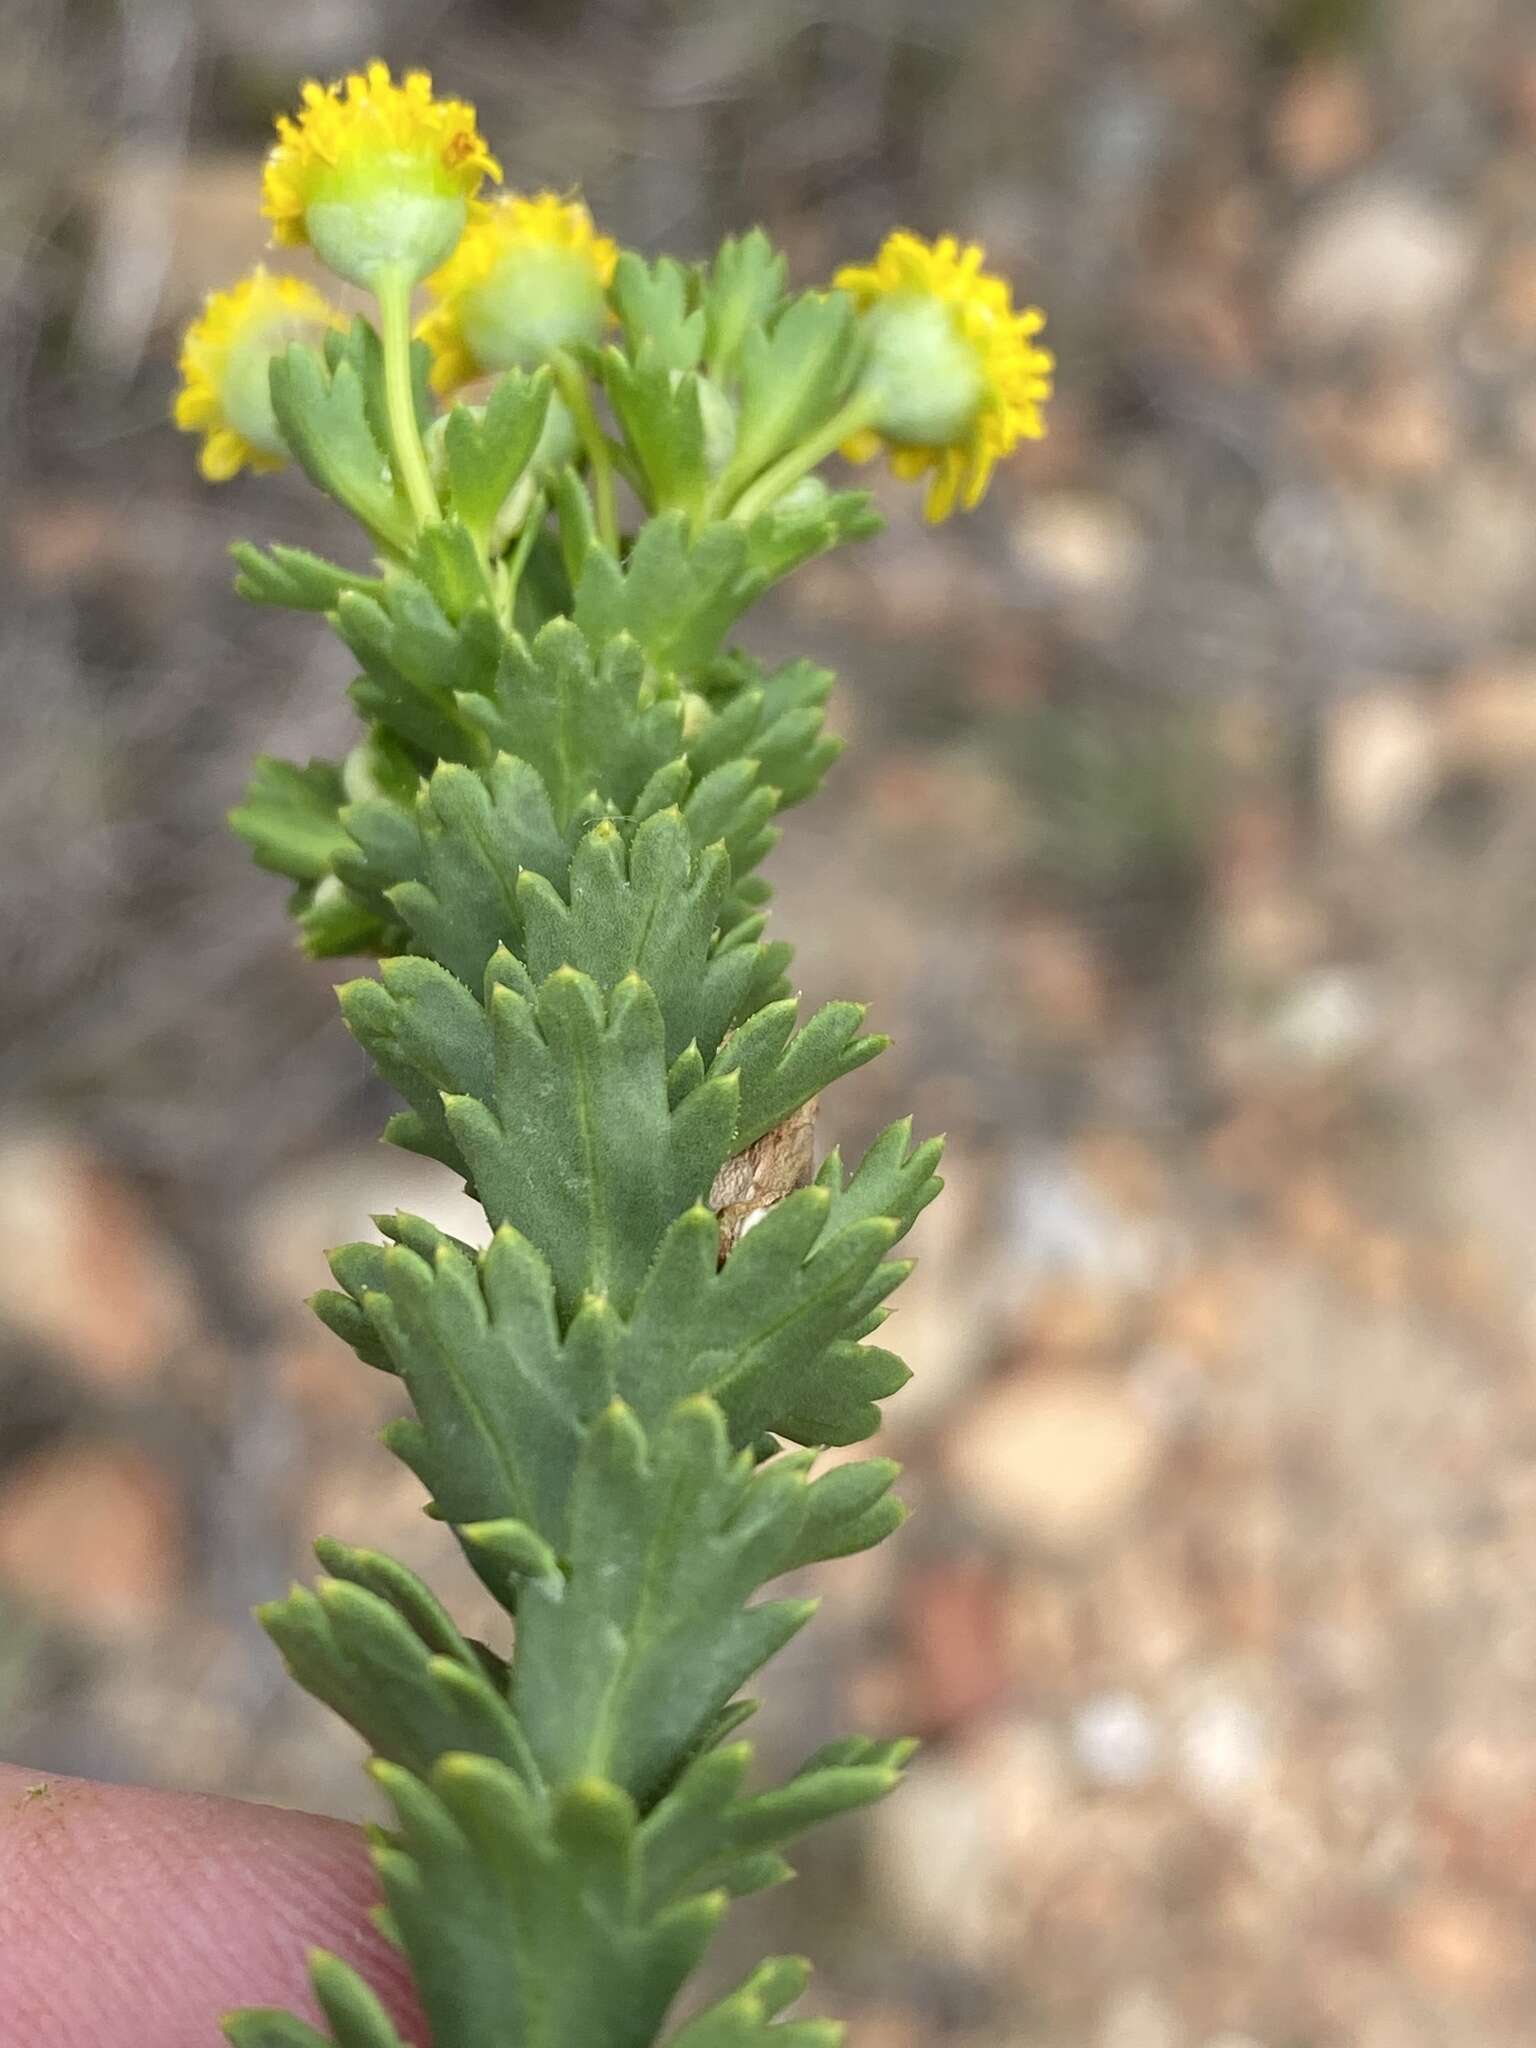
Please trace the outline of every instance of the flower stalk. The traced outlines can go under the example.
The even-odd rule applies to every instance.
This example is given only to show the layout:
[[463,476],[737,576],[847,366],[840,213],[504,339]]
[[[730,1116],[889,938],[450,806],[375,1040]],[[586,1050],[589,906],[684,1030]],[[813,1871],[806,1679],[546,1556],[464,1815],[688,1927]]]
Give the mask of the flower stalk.
[[380,310],[384,382],[392,456],[417,522],[425,527],[441,517],[417,418],[411,365],[411,275],[402,265],[384,267],[374,275],[374,290]]

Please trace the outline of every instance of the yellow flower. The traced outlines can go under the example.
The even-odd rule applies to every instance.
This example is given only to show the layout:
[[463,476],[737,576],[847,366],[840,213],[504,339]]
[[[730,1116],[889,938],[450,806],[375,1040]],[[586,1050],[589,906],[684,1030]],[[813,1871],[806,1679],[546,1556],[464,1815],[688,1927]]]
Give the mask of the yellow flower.
[[947,235],[932,245],[903,230],[889,235],[872,265],[844,267],[834,280],[858,305],[871,352],[866,386],[874,409],[869,424],[844,444],[844,454],[860,462],[888,448],[895,475],[912,481],[932,471],[925,508],[929,520],[943,520],[960,501],[968,510],[982,498],[995,464],[1022,440],[1040,438],[1045,430],[1040,408],[1052,391],[1053,356],[1033,343],[1045,320],[1037,308],[1015,310],[1008,282],[983,270],[984,250]]
[[299,118],[281,117],[264,172],[262,208],[280,244],[311,244],[329,268],[353,282],[369,287],[382,267],[402,267],[417,278],[440,264],[456,245],[483,179],[502,175],[477,129],[475,109],[464,101],[433,99],[430,75],[412,71],[396,86],[385,64],[376,61],[338,85],[304,84]]
[[597,232],[585,204],[545,191],[530,198],[509,194],[480,209],[448,261],[426,283],[437,304],[417,329],[433,351],[433,387],[445,393],[482,374],[514,367],[533,368],[556,352],[600,337],[608,318],[606,294],[617,261],[617,244]]
[[261,266],[229,289],[208,294],[201,313],[185,333],[179,363],[182,385],[174,401],[173,418],[179,428],[204,435],[198,466],[209,481],[227,481],[245,466],[261,472],[281,467],[287,454],[272,408],[268,376],[272,360],[291,340],[316,340],[326,327],[344,325],[343,316],[309,283],[293,277],[271,275]]

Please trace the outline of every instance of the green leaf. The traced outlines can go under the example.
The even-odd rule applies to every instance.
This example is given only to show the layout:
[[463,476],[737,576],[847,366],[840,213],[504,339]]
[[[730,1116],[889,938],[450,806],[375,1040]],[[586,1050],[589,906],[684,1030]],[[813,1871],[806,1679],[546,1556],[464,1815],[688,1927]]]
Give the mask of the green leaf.
[[477,988],[498,945],[523,955],[523,914],[518,895],[519,877],[526,871],[561,889],[566,886],[571,857],[570,841],[558,825],[543,778],[527,762],[502,753],[479,772],[456,763],[442,763],[409,806],[378,799],[347,807],[342,816],[349,838],[335,860],[336,871],[360,897],[399,918],[419,950],[437,960],[467,986]]
[[331,611],[343,591],[354,590],[378,596],[384,588],[381,580],[352,572],[300,548],[276,544],[265,550],[239,540],[229,549],[240,570],[235,583],[236,594],[254,603],[321,612]]
[[495,597],[477,540],[463,520],[454,515],[423,528],[410,556],[412,568],[449,622],[456,626],[477,608],[491,607]]
[[[391,446],[382,343],[379,332],[367,318],[358,314],[346,328],[328,330],[323,341],[326,364],[333,371],[344,362],[353,370],[363,391],[366,415],[374,438],[382,450]],[[432,354],[425,342],[413,341],[410,352],[412,394],[417,427],[424,434],[433,419],[435,406],[430,384]]]
[[448,414],[443,432],[450,500],[454,512],[483,549],[502,506],[523,475],[537,447],[547,416],[551,385],[547,368],[530,375],[512,369],[500,377],[482,411],[456,404]]
[[451,621],[426,585],[416,577],[401,574],[388,578],[382,598],[344,592],[334,613],[338,631],[365,671],[350,691],[358,710],[429,759],[483,761],[491,752],[461,708],[465,693],[492,689],[503,650],[503,636],[489,604],[474,605],[456,622]]
[[[392,1445],[421,1478],[442,1518],[455,1526],[512,1521],[528,1524],[545,1541],[564,1546],[567,1499],[585,1428],[613,1397],[612,1353],[616,1336],[612,1312],[590,1307],[562,1334],[548,1261],[517,1231],[504,1226],[478,1258],[416,1218],[385,1219],[396,1246],[351,1244],[332,1255],[332,1269],[372,1343],[406,1384],[418,1419],[392,1433]],[[505,1577],[499,1566],[490,1583],[499,1596]]]
[[706,314],[692,303],[697,291],[697,273],[666,256],[649,265],[635,252],[623,251],[618,259],[609,293],[631,356],[645,349],[663,370],[690,370],[697,365],[705,343]]
[[815,1603],[781,1601],[746,1607],[750,1595],[781,1569],[803,1523],[807,1493],[804,1455],[755,1468],[749,1454],[732,1454],[721,1413],[709,1400],[681,1404],[649,1440],[630,1410],[615,1402],[590,1429],[572,1490],[567,1573],[562,1587],[531,1581],[520,1600],[510,1698],[543,1774],[552,1784],[596,1774],[623,1786],[644,1810],[659,1793],[743,1681],[805,1623]]
[[596,649],[623,632],[631,635],[658,668],[669,673],[693,670],[713,658],[732,623],[764,588],[764,579],[749,568],[747,536],[739,526],[720,521],[691,536],[684,513],[669,512],[646,521],[622,569],[605,550],[594,548],[587,554],[576,587],[574,618]]
[[374,1853],[391,1916],[411,1962],[433,2038],[456,2048],[508,2048],[508,2043],[602,2043],[604,2048],[649,2048],[680,1985],[695,1968],[724,1908],[721,1896],[692,1899],[647,1917],[637,1908],[635,1809],[619,1788],[592,1778],[566,1786],[547,1802],[533,1798],[510,1770],[485,1758],[451,1755],[437,1763],[429,1785],[386,1763],[374,1772],[396,1809],[397,1827]]
[[796,1030],[797,1003],[791,998],[762,1007],[733,1034],[709,1068],[711,1080],[734,1073],[742,1085],[736,1149],[744,1149],[837,1079],[884,1051],[890,1040],[878,1035],[858,1036],[865,1010],[853,1002],[826,1003],[801,1030]]
[[687,513],[701,508],[711,480],[699,381],[695,373],[669,368],[648,342],[632,362],[616,349],[605,350],[599,360],[600,375],[628,447],[645,484],[644,496],[654,512],[677,510]]
[[736,1894],[748,1888],[741,1876],[766,1874],[768,1855],[824,1821],[872,1803],[894,1789],[913,1745],[865,1743],[858,1739],[812,1757],[784,1784],[752,1794],[742,1790],[753,1753],[745,1742],[717,1749],[696,1758],[644,1821],[640,1837],[647,1899],[659,1903],[720,1886]]
[[380,980],[366,978],[347,983],[337,992],[348,1028],[368,1052],[383,1077],[411,1104],[412,1117],[393,1121],[387,1134],[392,1141],[436,1159],[462,1173],[465,1169],[442,1104],[445,1095],[487,1097],[492,1093],[494,1066],[490,1025],[484,1007],[460,982],[433,961],[406,956],[383,961]]
[[[689,794],[683,806],[683,814],[696,845],[705,846],[718,842],[725,845],[740,897],[742,881],[776,844],[779,835],[770,823],[778,807],[778,792],[762,780],[759,764],[755,760],[728,761],[702,778]],[[743,912],[734,906],[721,916],[723,925],[729,930]]]
[[461,1638],[451,1652],[439,1649],[392,1600],[366,1586],[343,1579],[322,1579],[313,1593],[296,1586],[285,1600],[265,1604],[257,1614],[296,1680],[350,1723],[377,1754],[423,1772],[446,1750],[463,1750],[496,1757],[526,1775],[530,1769],[526,1743],[508,1706]]
[[[585,634],[568,619],[547,623],[530,646],[515,636],[507,644],[487,694],[460,696],[460,709],[494,749],[520,757],[536,770],[547,788],[559,827],[564,831],[593,798],[621,814],[627,814],[653,774],[681,752],[682,707],[676,700],[652,701],[641,648],[622,636],[611,639],[595,657]],[[592,561],[612,559],[595,549]]]
[[292,2014],[270,2008],[249,2008],[230,2015],[222,2023],[222,2031],[235,2048],[331,2048],[331,2043],[312,2027]]
[[749,563],[767,584],[777,582],[803,563],[838,546],[881,533],[885,523],[868,491],[807,491],[778,502],[754,519],[747,529]]
[[353,513],[378,540],[396,552],[404,552],[413,537],[414,525],[408,507],[392,481],[386,440],[378,437],[370,420],[365,384],[353,360],[343,355],[330,366],[316,349],[294,342],[271,363],[272,404],[285,441],[311,481]]
[[305,951],[312,957],[319,958],[371,954],[376,956],[398,950],[404,939],[400,927],[392,918],[381,917],[357,898],[332,874],[295,893],[288,908],[300,927]]
[[747,334],[767,325],[783,299],[786,263],[762,229],[756,227],[740,238],[725,239],[704,282],[701,299],[706,326],[705,354],[709,374],[722,383],[734,375]]
[[706,681],[730,679],[729,694],[711,698],[711,714],[690,733],[687,758],[694,775],[700,779],[737,760],[755,759],[761,784],[777,791],[776,807],[782,810],[813,795],[842,745],[824,732],[825,706],[834,681],[831,672],[805,660],[793,661],[768,674],[747,657],[736,655],[717,665]]
[[699,2014],[672,2038],[669,2048],[839,2048],[845,2029],[837,2023],[828,2021],[776,2022],[775,2015],[801,1995],[809,1975],[809,1966],[798,1958],[773,1958],[761,1965],[736,1991]]
[[337,2048],[402,2048],[400,2038],[374,1992],[350,1966],[323,1950],[311,1953],[310,1972],[316,1995],[331,2026]]
[[350,844],[338,813],[344,797],[341,771],[334,763],[314,758],[305,766],[262,755],[255,764],[245,802],[229,814],[230,827],[250,846],[258,865],[301,882],[314,882],[330,874],[336,853]]
[[585,1294],[606,1295],[621,1312],[628,1308],[671,1218],[703,1197],[732,1146],[738,1094],[734,1075],[707,1080],[670,1109],[661,1015],[653,991],[636,976],[626,977],[606,999],[589,977],[562,966],[531,996],[503,983],[491,991],[494,1073],[491,1087],[457,1093],[445,1101],[446,1120],[493,1226],[510,1223],[542,1246],[554,1271],[562,1314],[571,1314]]
[[[882,1134],[845,1190],[840,1159],[834,1153],[814,1185],[773,1205],[720,1264],[716,1218],[702,1207],[677,1218],[660,1247],[628,1322],[613,1367],[617,1390],[648,1424],[688,1394],[708,1393],[722,1405],[735,1445],[747,1445],[764,1429],[813,1444],[861,1441],[878,1425],[875,1402],[897,1389],[907,1375],[899,1359],[858,1341],[872,1325],[875,1310],[910,1269],[885,1256],[936,1192],[937,1140],[908,1151],[910,1124],[904,1121]],[[895,1504],[880,1505],[894,1471],[860,1466],[861,1480],[821,1479],[812,1488],[807,1541],[829,1557],[874,1541]]]
[[673,808],[649,817],[629,838],[611,820],[598,824],[580,841],[569,873],[569,903],[542,875],[526,874],[518,891],[526,926],[526,962],[536,981],[564,966],[576,967],[608,992],[630,973],[640,974],[652,988],[663,1018],[667,1062],[695,1042],[706,1060],[712,1058],[728,1029],[753,1006],[754,995],[777,979],[783,955],[748,941],[716,947],[717,920],[731,883],[731,863],[723,845],[697,852],[681,812]]
[[728,502],[780,455],[790,450],[827,422],[847,396],[863,363],[863,346],[852,301],[843,293],[808,292],[789,302],[768,328],[750,330],[740,346],[740,410],[736,453],[722,481],[722,500]]
[[904,1234],[921,1212],[943,1189],[943,1180],[935,1173],[943,1150],[943,1139],[930,1139],[913,1148],[911,1144],[912,1118],[906,1117],[889,1126],[874,1141],[845,1186],[840,1151],[834,1147],[816,1176],[816,1184],[831,1195],[827,1228],[830,1233],[873,1216],[887,1216],[896,1220]]
[[[723,1266],[718,1265],[718,1227],[712,1213],[701,1208],[679,1218],[667,1235],[630,1319],[615,1364],[617,1388],[644,1418],[656,1417],[689,1393],[708,1393],[720,1403],[737,1445],[750,1445],[763,1430],[779,1431],[787,1413],[819,1391],[831,1414],[822,1442],[856,1441],[873,1427],[859,1373],[861,1346],[846,1339],[867,1313],[866,1300],[900,1227],[892,1219],[874,1218],[823,1239],[829,1201],[824,1189],[801,1189],[775,1205],[737,1242]],[[897,1264],[885,1269],[884,1291],[898,1283],[904,1270]]]

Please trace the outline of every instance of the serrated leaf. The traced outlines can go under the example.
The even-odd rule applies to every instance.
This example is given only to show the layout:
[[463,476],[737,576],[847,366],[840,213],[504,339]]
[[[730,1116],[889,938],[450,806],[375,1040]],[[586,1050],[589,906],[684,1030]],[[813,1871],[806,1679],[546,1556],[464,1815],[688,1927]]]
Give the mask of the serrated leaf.
[[290,902],[290,911],[299,926],[305,951],[315,959],[366,954],[377,955],[398,950],[404,936],[397,921],[381,916],[351,893],[335,874],[324,876],[311,887],[300,890]]
[[808,292],[786,304],[770,326],[747,331],[740,346],[740,405],[736,453],[722,478],[718,501],[724,505],[776,459],[828,422],[846,397],[863,363],[863,346],[852,301],[845,294]]
[[861,490],[835,493],[808,493],[777,502],[747,526],[748,559],[753,569],[769,584],[779,581],[802,564],[838,546],[871,537],[883,531],[885,523],[870,494]]
[[647,341],[633,361],[614,349],[605,350],[599,360],[600,375],[628,448],[644,483],[643,497],[655,513],[676,510],[689,514],[701,507],[711,481],[700,386],[697,374],[669,367]]
[[526,870],[564,888],[570,865],[570,841],[558,825],[543,778],[526,762],[502,753],[479,772],[456,763],[441,763],[415,800],[406,806],[381,799],[347,807],[342,816],[349,838],[336,859],[336,871],[361,897],[387,909],[405,926],[418,949],[439,961],[466,986],[478,989],[498,945],[523,954],[523,916],[518,897],[518,879]]
[[439,1649],[413,1625],[414,1616],[366,1585],[323,1579],[314,1593],[297,1586],[285,1600],[265,1604],[257,1613],[296,1680],[350,1723],[377,1754],[422,1772],[448,1749],[494,1756],[526,1775],[530,1767],[525,1740],[511,1712],[461,1638],[451,1655]]
[[565,1584],[529,1583],[520,1602],[511,1701],[545,1777],[556,1784],[588,1774],[611,1778],[646,1808],[744,1680],[810,1617],[806,1602],[745,1603],[780,1568],[804,1521],[806,1492],[804,1459],[785,1459],[763,1469],[731,1451],[721,1413],[710,1401],[694,1400],[680,1405],[648,1438],[630,1411],[616,1402],[589,1431],[572,1490]]
[[723,382],[735,374],[746,335],[768,324],[783,299],[786,263],[762,229],[756,227],[740,238],[728,237],[721,246],[703,284],[700,299],[706,325],[705,357],[710,375]]
[[479,545],[467,525],[456,514],[423,527],[409,556],[412,568],[449,623],[456,626],[475,610],[492,606],[494,594]]
[[341,771],[334,763],[314,758],[305,766],[267,756],[257,758],[244,803],[229,814],[230,827],[250,846],[258,865],[300,882],[312,883],[331,873],[334,856],[350,842],[339,815],[344,793]]
[[503,985],[491,993],[494,1081],[483,1093],[459,1093],[445,1103],[446,1121],[492,1224],[509,1223],[542,1244],[554,1272],[561,1312],[569,1316],[586,1294],[606,1295],[621,1312],[627,1309],[670,1219],[702,1198],[732,1145],[738,1087],[733,1076],[705,1082],[669,1109],[662,1019],[654,995],[643,981],[629,976],[606,999],[589,977],[562,967],[531,997]]
[[414,576],[398,575],[388,578],[382,598],[344,592],[335,610],[337,629],[365,671],[349,693],[360,712],[419,751],[428,760],[485,761],[491,752],[461,708],[464,694],[491,689],[503,651],[502,634],[489,604],[474,605],[457,621],[451,621],[426,585]]
[[312,2027],[292,2014],[274,2008],[248,2008],[229,2015],[222,2023],[222,2031],[235,2048],[332,2048],[331,2042]]
[[300,548],[275,543],[265,550],[239,540],[229,550],[239,569],[235,584],[236,593],[250,602],[320,612],[332,610],[343,591],[351,590],[377,595],[383,591],[382,580],[353,572]]
[[343,355],[330,364],[313,348],[294,342],[271,363],[272,404],[285,442],[312,482],[352,512],[375,537],[396,552],[405,552],[414,533],[414,521],[392,478],[386,443],[377,438],[369,418],[366,389],[354,361]]
[[705,343],[706,315],[694,303],[699,288],[696,272],[666,256],[650,264],[633,251],[623,251],[618,258],[609,294],[632,356],[645,347],[662,369],[691,370],[698,362]]
[[731,678],[729,693],[711,701],[710,713],[689,735],[688,760],[694,775],[702,779],[718,769],[746,759],[757,761],[759,783],[776,791],[776,808],[784,809],[811,796],[840,750],[840,741],[824,733],[825,705],[833,684],[832,673],[807,660],[793,661],[769,673],[739,654],[718,668]]
[[737,1873],[821,1823],[884,1798],[900,1780],[900,1764],[878,1749],[846,1759],[814,1755],[787,1782],[753,1793],[742,1789],[751,1759],[751,1748],[743,1742],[695,1758],[643,1822],[640,1839],[647,1898],[662,1902],[719,1886],[738,1892]]
[[[352,368],[363,391],[366,415],[375,441],[382,450],[389,450],[391,439],[382,342],[378,331],[367,318],[358,314],[345,328],[328,330],[322,343],[327,367],[333,371],[344,361]],[[411,392],[418,430],[425,433],[436,409],[430,384],[432,361],[431,349],[421,340],[413,340],[410,348]]]
[[694,1899],[645,1917],[635,1903],[635,1811],[618,1787],[591,1780],[568,1786],[547,1803],[531,1797],[511,1772],[483,1758],[450,1755],[436,1766],[429,1786],[392,1766],[377,1766],[377,1777],[396,1809],[396,1829],[374,1854],[393,1922],[409,1956],[433,2037],[457,2048],[507,2048],[507,2042],[602,2042],[605,2048],[649,2048],[677,1989],[696,1965],[722,1911],[722,1899]]
[[[545,626],[530,645],[515,637],[508,642],[486,694],[460,697],[460,709],[495,749],[517,756],[531,765],[546,784],[559,828],[566,829],[592,797],[625,814],[656,771],[681,752],[682,705],[675,701],[649,701],[644,657],[638,645],[622,636],[606,641],[596,658],[584,633],[571,620],[557,619]],[[592,560],[610,559],[595,549]]]
[[461,404],[449,411],[443,431],[450,500],[454,512],[483,548],[500,511],[534,455],[548,414],[551,384],[547,368],[530,375],[517,370],[507,371],[497,382],[481,412]]
[[620,633],[629,633],[659,669],[671,673],[697,668],[714,656],[731,624],[763,589],[763,578],[749,567],[747,534],[728,522],[715,522],[693,535],[683,512],[668,512],[646,521],[622,568],[606,550],[595,548],[587,552],[577,584],[573,617],[596,648]]
[[310,1954],[310,1973],[316,1996],[330,2025],[337,2048],[403,2048],[399,2037],[376,1995],[357,1972],[339,1958],[322,1950]]
[[414,1241],[394,1247],[354,1244],[332,1255],[336,1278],[413,1400],[417,1421],[398,1448],[429,1490],[439,1515],[455,1526],[517,1520],[547,1541],[563,1545],[568,1491],[586,1426],[614,1395],[612,1313],[592,1309],[561,1332],[550,1264],[523,1236],[504,1226],[477,1260],[417,1219],[396,1219]]
[[694,1042],[707,1061],[749,1003],[761,979],[764,949],[748,941],[719,949],[715,943],[717,920],[731,883],[730,859],[723,845],[697,852],[682,814],[674,808],[649,817],[628,840],[611,820],[596,825],[579,843],[570,869],[567,901],[544,877],[526,874],[518,890],[526,931],[525,957],[531,974],[540,981],[563,965],[579,969],[608,992],[630,973],[639,974],[653,990],[662,1015],[668,1063]]
[[645,1418],[665,1413],[671,1401],[705,1391],[722,1405],[735,1443],[747,1446],[764,1430],[777,1430],[785,1413],[825,1381],[828,1401],[847,1400],[861,1417],[865,1400],[846,1359],[835,1376],[828,1369],[828,1353],[857,1322],[869,1287],[898,1232],[890,1219],[870,1219],[823,1242],[828,1202],[824,1190],[799,1190],[771,1208],[719,1266],[717,1224],[709,1211],[697,1210],[679,1218],[668,1233],[629,1321],[614,1367],[619,1391]]
[[445,969],[429,960],[406,956],[383,961],[380,980],[365,978],[345,984],[337,991],[345,1021],[384,1077],[410,1103],[414,1120],[390,1134],[394,1140],[464,1173],[466,1168],[444,1111],[443,1096],[486,1098],[492,1094],[495,1068],[490,1025],[483,1005]]
[[[874,1404],[902,1383],[907,1369],[890,1354],[859,1342],[874,1309],[908,1270],[886,1256],[936,1189],[936,1142],[907,1153],[911,1126],[902,1122],[880,1136],[845,1190],[836,1154],[815,1185],[772,1206],[720,1264],[716,1218],[702,1208],[679,1217],[668,1231],[628,1320],[613,1366],[617,1390],[647,1422],[666,1412],[671,1403],[694,1393],[709,1393],[725,1411],[734,1443],[745,1446],[766,1429],[809,1443],[849,1443],[869,1435],[879,1419]],[[859,1495],[874,1479],[818,1481],[812,1489],[812,1542],[861,1548],[878,1521],[893,1511],[877,1505],[890,1481],[889,1472],[870,1499]],[[877,1467],[848,1468],[872,1476]]]
[[822,1006],[802,1029],[796,1030],[797,1003],[791,998],[765,1006],[733,1033],[709,1068],[711,1080],[727,1074],[738,1075],[742,1086],[736,1149],[745,1149],[832,1082],[878,1055],[890,1041],[879,1035],[858,1035],[865,1011],[858,1003],[834,1002]]
[[823,2020],[780,2022],[772,2017],[803,1990],[808,1970],[798,1959],[778,1958],[767,1962],[735,1992],[699,2014],[672,2038],[668,2048],[839,2048],[846,2030],[836,2022]]

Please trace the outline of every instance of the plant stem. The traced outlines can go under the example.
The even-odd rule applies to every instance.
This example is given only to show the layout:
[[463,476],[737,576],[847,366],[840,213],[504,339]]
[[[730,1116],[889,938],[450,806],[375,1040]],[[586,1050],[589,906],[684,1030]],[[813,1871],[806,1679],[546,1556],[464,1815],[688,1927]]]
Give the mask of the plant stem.
[[546,494],[541,490],[534,497],[512,553],[501,566],[504,573],[504,610],[508,627],[515,627],[515,606],[521,579],[543,524],[547,507]]
[[412,375],[410,319],[412,280],[407,272],[393,267],[380,270],[373,286],[380,307],[386,408],[396,472],[404,487],[418,526],[439,521],[441,513],[429,471],[416,414]]
[[619,549],[619,539],[612,459],[607,441],[592,403],[585,376],[578,364],[565,353],[555,353],[552,362],[561,394],[577,427],[591,468],[597,529],[605,545],[617,556]]
[[741,493],[729,515],[734,522],[747,524],[771,506],[773,502],[859,430],[867,426],[878,406],[877,397],[866,387],[861,387],[821,428],[777,460]]

